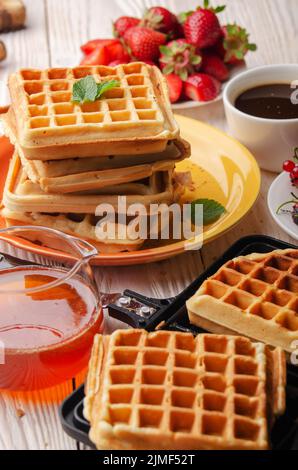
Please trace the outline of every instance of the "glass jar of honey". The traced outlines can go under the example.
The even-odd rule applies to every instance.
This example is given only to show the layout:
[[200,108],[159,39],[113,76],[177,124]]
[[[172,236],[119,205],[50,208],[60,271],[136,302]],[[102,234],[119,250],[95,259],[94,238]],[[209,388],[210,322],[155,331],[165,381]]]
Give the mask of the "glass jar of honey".
[[[7,254],[13,253],[13,258],[5,256],[4,263],[0,264],[0,390],[34,390],[53,386],[73,377],[87,366],[95,334],[103,331],[103,316],[98,293],[89,262],[97,253],[96,249],[86,242],[50,229],[35,227],[14,227],[0,231],[0,252]],[[20,237],[48,248],[44,252],[45,256],[37,256],[21,250],[22,260],[19,259],[20,250],[16,251],[17,241]]]

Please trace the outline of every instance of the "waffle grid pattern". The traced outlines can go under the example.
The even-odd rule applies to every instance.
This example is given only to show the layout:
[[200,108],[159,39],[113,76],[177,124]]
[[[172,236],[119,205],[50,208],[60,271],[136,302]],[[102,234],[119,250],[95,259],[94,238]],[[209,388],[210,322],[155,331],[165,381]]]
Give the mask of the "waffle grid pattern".
[[[68,68],[41,70],[23,69],[19,74],[19,81],[28,101],[28,125],[29,129],[49,128],[90,124],[102,127],[115,125],[124,127],[131,123],[139,123],[154,122],[160,125],[164,124],[163,115],[154,96],[154,92],[147,65],[139,63],[132,63],[114,68],[105,66]],[[120,87],[109,90],[105,94],[105,99],[81,105],[71,103],[73,83],[91,74],[97,82],[116,80],[120,81]]]
[[209,295],[227,304],[234,305],[246,313],[259,316],[265,320],[273,322],[292,332],[298,331],[298,250],[289,250],[283,254],[274,252],[268,257],[256,259],[241,257],[229,262],[220,269],[217,274],[205,282],[199,291],[199,295]]
[[229,337],[210,335],[200,335],[195,339],[192,335],[169,332],[159,332],[151,334],[140,331],[120,331],[110,337],[102,394],[103,410],[100,417],[113,426],[121,423],[133,430],[147,428],[164,436],[174,433],[190,438],[212,443],[216,439],[223,446],[237,442],[240,447],[247,442],[254,447],[262,447],[267,438],[266,403],[266,359],[263,345],[253,345],[249,340],[238,337]]

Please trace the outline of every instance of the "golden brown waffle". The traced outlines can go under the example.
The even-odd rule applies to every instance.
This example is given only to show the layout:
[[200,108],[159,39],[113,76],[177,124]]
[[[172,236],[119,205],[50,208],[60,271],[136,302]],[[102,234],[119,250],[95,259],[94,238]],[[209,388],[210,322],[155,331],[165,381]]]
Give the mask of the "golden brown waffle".
[[39,183],[42,190],[48,193],[60,194],[75,193],[85,191],[92,193],[115,194],[126,195],[131,194],[135,195],[140,194],[152,194],[154,185],[150,184],[159,177],[156,173],[174,171],[175,166],[174,162],[169,161],[167,162],[157,162],[153,164],[140,165],[124,168],[97,171],[52,178],[40,178]]
[[198,291],[187,303],[188,312],[191,323],[202,327],[216,333],[236,333],[265,343],[274,347],[279,346],[289,353],[293,352],[293,342],[298,340],[298,249],[287,249],[264,254],[254,254],[236,258],[228,262],[214,275],[204,282]]
[[190,157],[191,150],[188,142],[182,139],[177,139],[169,141],[164,151],[155,153],[122,155],[112,155],[96,157],[87,157],[83,158],[75,157],[62,160],[45,161],[39,160],[28,160],[24,152],[19,145],[16,134],[16,127],[14,117],[10,111],[0,115],[0,119],[4,127],[5,133],[16,147],[24,167],[30,178],[35,182],[42,178],[51,178],[75,174],[92,171],[96,171],[117,168],[124,168],[139,165],[150,164],[163,161],[173,161],[176,163],[182,160]]
[[133,167],[134,166],[145,165],[171,161],[175,164],[184,159],[190,157],[190,145],[186,142],[182,140],[176,140],[169,144],[164,152],[155,154],[138,155],[137,161],[134,156],[114,156],[102,157],[78,158],[56,161],[50,161],[46,162],[35,160],[34,161],[26,159],[23,153],[18,148],[18,152],[25,170],[32,181],[37,182],[43,178],[56,178],[64,176],[70,176],[82,173]]
[[[5,219],[7,227],[25,225],[41,226],[55,229],[73,236],[85,239],[91,243],[98,249],[99,253],[106,254],[135,251],[141,248],[145,240],[139,238],[135,240],[127,238],[124,239],[116,236],[114,240],[104,239],[100,240],[97,235],[96,228],[99,218],[95,217],[90,214],[60,214],[38,213],[30,213],[14,212],[4,208],[1,212],[2,217]],[[117,224],[115,228],[116,234],[121,230],[121,225]]]
[[111,205],[118,211],[118,195],[126,195],[126,200],[127,206],[136,202],[141,203],[147,207],[155,203],[163,203],[170,204],[180,195],[179,188],[176,188],[173,182],[173,170],[154,173],[151,177],[141,182],[122,184],[103,188],[102,190],[98,190],[93,194],[83,194],[79,193],[65,194],[48,194],[43,191],[38,184],[31,181],[22,167],[20,160],[16,152],[11,161],[4,191],[3,200],[3,205],[10,210],[16,212],[33,212],[66,213],[70,212],[95,214],[97,206],[102,203]]
[[98,449],[120,450],[159,449],[268,449],[268,432],[273,416],[283,413],[285,408],[285,359],[281,348],[271,351],[263,344],[253,344],[250,340],[240,337],[209,335],[200,335],[195,338],[189,334],[162,331],[151,333],[141,330],[118,330],[110,336],[96,336],[89,366],[84,412],[91,425],[90,437]]
[[[158,68],[140,62],[114,67],[99,66],[41,70],[33,69],[25,69],[10,76],[9,86],[16,123],[18,140],[27,158],[43,160],[67,158],[75,156],[86,157],[114,154],[133,154],[163,151],[166,147],[168,141],[178,137],[179,130],[172,113],[166,81]],[[80,79],[91,74],[98,83],[113,79],[119,81],[120,87],[107,91],[102,99],[95,102],[82,105],[71,103],[73,84]]]

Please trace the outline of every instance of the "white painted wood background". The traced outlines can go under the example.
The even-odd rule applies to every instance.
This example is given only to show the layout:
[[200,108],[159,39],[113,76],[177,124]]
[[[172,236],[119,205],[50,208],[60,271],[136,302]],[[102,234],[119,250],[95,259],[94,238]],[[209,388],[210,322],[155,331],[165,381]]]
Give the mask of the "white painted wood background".
[[[1,35],[8,48],[8,60],[0,65],[0,80],[5,81],[9,73],[21,67],[40,67],[74,65],[80,61],[80,45],[89,39],[111,35],[111,26],[112,20],[122,15],[140,16],[145,7],[161,4],[177,12],[194,8],[199,4],[199,0],[25,0],[28,17],[26,29],[15,33]],[[262,190],[258,201],[248,216],[232,231],[205,247],[198,253],[186,253],[174,259],[146,266],[114,268],[101,268],[97,270],[97,278],[102,291],[120,291],[124,288],[130,288],[157,297],[164,297],[177,294],[207,266],[234,242],[241,237],[250,234],[268,234],[287,241],[292,241],[271,219],[266,204],[267,191],[274,175],[263,172]],[[76,442],[68,438],[63,432],[58,419],[58,407],[61,402],[72,390],[72,384],[70,382],[48,391],[25,395],[18,393],[12,394],[0,393],[0,450],[9,449],[77,449]],[[233,21],[246,26],[251,33],[251,39],[258,44],[258,52],[248,56],[247,62],[249,67],[265,64],[298,62],[298,0],[214,0],[212,5],[226,3],[228,7],[222,15],[224,20]],[[208,122],[226,130],[223,108],[221,102],[204,108],[185,111],[185,115]],[[0,97],[4,100],[2,87]]]

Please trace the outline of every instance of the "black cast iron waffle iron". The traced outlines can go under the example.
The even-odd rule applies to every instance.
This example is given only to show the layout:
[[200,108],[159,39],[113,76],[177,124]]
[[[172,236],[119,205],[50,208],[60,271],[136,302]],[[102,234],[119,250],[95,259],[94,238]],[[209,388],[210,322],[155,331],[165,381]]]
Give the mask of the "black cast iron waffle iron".
[[[185,306],[185,302],[195,293],[204,280],[212,275],[225,263],[235,257],[255,252],[264,253],[279,249],[296,248],[298,247],[266,236],[250,236],[240,240],[228,249],[226,253],[179,295],[172,299],[159,300],[146,297],[127,290],[115,303],[108,306],[109,315],[125,322],[135,328],[143,328],[153,332],[157,327],[163,329],[186,332],[191,332],[196,335],[204,331],[193,326],[189,322]],[[276,421],[271,436],[272,448],[278,450],[298,450],[298,366],[287,365],[287,404],[286,413]],[[60,409],[60,417],[63,428],[67,434],[79,442],[94,448],[88,437],[89,425],[83,415],[84,386],[82,386],[66,399]]]

